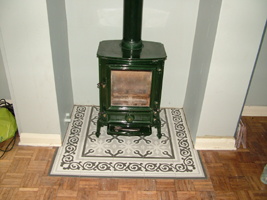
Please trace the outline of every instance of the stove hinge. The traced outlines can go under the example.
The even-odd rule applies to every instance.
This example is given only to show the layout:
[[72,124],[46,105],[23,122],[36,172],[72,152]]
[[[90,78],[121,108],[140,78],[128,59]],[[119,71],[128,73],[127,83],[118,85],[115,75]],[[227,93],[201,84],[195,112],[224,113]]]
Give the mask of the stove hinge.
[[106,82],[99,82],[101,83],[97,83],[97,87],[99,88],[102,87],[100,88],[105,88],[106,86]]

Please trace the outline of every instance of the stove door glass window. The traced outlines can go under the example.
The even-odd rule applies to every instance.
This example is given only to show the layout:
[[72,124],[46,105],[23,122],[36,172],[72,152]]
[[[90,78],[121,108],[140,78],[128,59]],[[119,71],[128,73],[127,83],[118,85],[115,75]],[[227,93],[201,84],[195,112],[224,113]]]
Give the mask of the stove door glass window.
[[114,106],[133,106],[148,107],[150,104],[150,98],[152,79],[152,72],[150,71],[126,71],[112,70],[111,73],[111,105]]

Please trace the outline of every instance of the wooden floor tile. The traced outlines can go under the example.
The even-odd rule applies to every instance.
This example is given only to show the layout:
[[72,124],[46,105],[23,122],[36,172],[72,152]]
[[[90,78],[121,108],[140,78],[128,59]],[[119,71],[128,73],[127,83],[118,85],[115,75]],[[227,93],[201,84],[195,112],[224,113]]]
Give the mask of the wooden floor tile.
[[202,159],[204,163],[219,163],[221,162],[219,158],[218,153],[217,151],[212,151],[208,150],[210,151],[201,151],[201,153]]
[[30,163],[29,163],[27,171],[30,171],[34,173],[39,173],[43,174],[43,171],[44,173],[48,164],[48,161],[30,161]]
[[241,176],[237,177],[229,177],[230,186],[231,190],[250,190],[251,188],[249,183],[247,179],[245,178],[247,177]]
[[176,200],[178,199],[176,191],[157,191],[157,199],[160,200]]
[[137,190],[142,191],[155,191],[156,189],[156,179],[137,179]]
[[240,163],[236,162],[231,162],[233,163],[225,163],[223,164],[226,174],[226,176],[244,176],[243,172],[240,167]]
[[178,198],[176,199],[181,200],[199,200],[201,199],[200,196],[199,192],[191,191],[186,192],[184,191],[177,191],[176,193]]
[[73,190],[69,190],[63,189],[65,190],[61,189],[58,189],[57,192],[57,197],[67,197],[65,198],[69,197],[76,198],[78,194],[78,191]]
[[239,200],[239,199],[235,192],[229,191],[215,191],[215,198],[213,199],[220,200]]
[[53,200],[57,198],[57,190],[56,188],[44,187],[39,187],[38,193],[37,194],[36,199],[41,200]]
[[262,183],[259,177],[261,176],[258,175],[254,175],[256,176],[246,176],[246,178],[250,185],[251,190],[258,191],[267,191],[267,184]]
[[137,179],[119,179],[118,182],[118,190],[121,191],[136,191],[137,189]]
[[13,188],[19,188],[22,182],[22,180],[24,176],[24,174],[18,173],[6,173],[4,177],[3,178],[0,183],[0,187]]
[[264,191],[249,191],[250,197],[254,200],[266,200],[267,198],[267,191],[266,190]]
[[117,191],[118,189],[118,179],[106,178],[108,179],[100,179],[99,184],[99,190],[102,190],[107,191],[105,190],[112,191]]
[[61,183],[61,179],[63,178],[59,177],[48,176],[44,176],[40,178],[40,186],[47,187],[59,187]]
[[252,197],[250,195],[248,190],[239,190],[235,191],[235,192],[238,199],[239,200],[252,200]]
[[158,179],[160,180],[156,180],[156,190],[159,191],[175,191],[176,189],[175,180],[171,179]]
[[29,147],[21,146],[23,147],[19,147],[17,150],[15,155],[16,159],[19,158],[27,158],[32,159],[35,152],[36,150],[37,152],[37,149],[33,147]]
[[83,188],[79,190],[78,193],[77,199],[82,200],[96,200],[98,199],[97,195],[98,197],[98,191],[96,190],[93,191],[88,189]]
[[201,191],[197,194],[199,194],[200,199],[210,200],[214,200],[215,198],[215,193],[212,191]]
[[1,161],[0,173],[7,173],[9,169],[12,162],[11,160],[1,160]]
[[214,189],[211,181],[209,180],[195,180],[193,183],[196,191],[214,191]]
[[79,188],[80,188],[91,191],[98,191],[99,189],[100,179],[92,178],[80,178],[79,183]]
[[138,198],[137,193],[136,191],[121,191],[120,199],[122,200],[126,200],[130,199],[133,200],[137,200],[137,196]]
[[97,200],[121,200],[121,198],[122,192],[116,191],[98,191],[97,198]]
[[73,177],[62,177],[59,183],[59,190],[68,190],[77,191],[79,186],[79,178]]
[[0,198],[1,200],[5,200],[12,199],[14,192],[15,194],[16,188],[15,189],[13,188],[0,187]]
[[234,162],[238,161],[239,157],[239,155],[237,151],[228,151],[222,150],[224,151],[219,151],[218,154],[220,161],[221,162],[225,163]]
[[225,168],[223,163],[208,163],[207,165],[206,163],[206,168],[209,172],[209,176],[222,176],[224,177],[228,175],[228,170],[226,169]]
[[[49,170],[56,148],[52,147],[38,147],[18,146],[18,141],[11,152],[8,152],[0,161],[0,199],[17,200],[30,199],[47,200],[151,200],[185,200],[183,199],[208,200],[263,200],[267,200],[267,186],[260,181],[260,176],[267,161],[267,117],[242,117],[247,127],[247,148],[234,151],[199,151],[200,156],[207,173],[207,179],[177,179],[173,180],[169,179],[124,179],[102,178],[64,177],[49,176]],[[4,146],[6,142],[2,142],[0,146]]]
[[195,189],[193,182],[193,180],[189,179],[177,179],[179,180],[175,180],[175,186],[177,191],[194,191]]
[[20,187],[24,188],[28,188],[37,187],[37,189],[40,185],[40,175],[35,173],[25,173],[22,179],[22,181]]
[[24,189],[19,188],[12,197],[13,199],[26,200],[36,200],[38,191],[38,188],[25,188],[27,189],[23,188]]
[[137,194],[137,199],[140,200],[156,200],[157,198],[157,191],[138,191]]
[[17,158],[13,160],[8,170],[8,173],[25,173],[27,170],[28,166],[30,162],[30,158]]
[[229,178],[226,175],[225,177],[221,176],[212,176],[211,179],[213,187],[215,191],[229,191],[231,190]]
[[48,161],[52,159],[53,159],[53,154],[55,153],[56,149],[53,147],[42,147],[40,148],[34,152],[33,159],[35,161]]

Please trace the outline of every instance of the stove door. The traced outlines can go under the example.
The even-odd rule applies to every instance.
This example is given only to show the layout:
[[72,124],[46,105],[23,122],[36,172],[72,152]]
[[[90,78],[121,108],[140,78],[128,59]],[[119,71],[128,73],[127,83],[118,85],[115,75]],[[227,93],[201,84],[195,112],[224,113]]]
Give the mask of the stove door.
[[145,71],[125,70],[111,70],[111,106],[120,106],[143,107],[149,107],[150,105],[151,95],[152,75],[152,71]]

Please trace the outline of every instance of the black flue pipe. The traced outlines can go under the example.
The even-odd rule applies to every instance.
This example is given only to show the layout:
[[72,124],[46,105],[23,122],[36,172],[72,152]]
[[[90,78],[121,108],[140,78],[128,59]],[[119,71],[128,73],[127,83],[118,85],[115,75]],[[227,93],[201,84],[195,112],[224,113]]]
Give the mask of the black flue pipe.
[[142,16],[143,4],[143,0],[124,0],[123,21],[123,31],[122,48],[133,50],[137,49],[141,49],[143,45],[142,42],[141,38],[142,26]]

